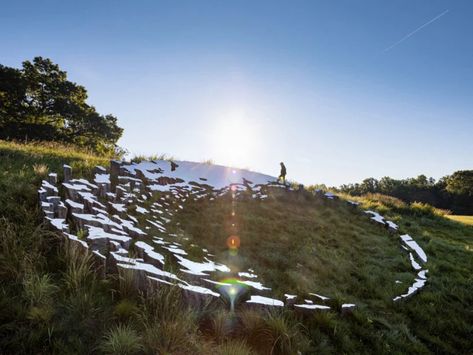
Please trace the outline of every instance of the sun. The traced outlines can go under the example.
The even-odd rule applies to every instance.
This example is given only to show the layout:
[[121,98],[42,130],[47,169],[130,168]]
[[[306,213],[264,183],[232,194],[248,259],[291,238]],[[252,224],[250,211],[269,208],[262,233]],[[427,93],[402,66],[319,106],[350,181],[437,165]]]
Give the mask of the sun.
[[215,123],[212,140],[214,142],[214,146],[212,150],[214,154],[215,160],[237,167],[244,167],[248,165],[252,157],[258,148],[258,136],[256,130],[256,125],[252,124],[250,120],[243,115],[234,114],[230,114],[224,116]]

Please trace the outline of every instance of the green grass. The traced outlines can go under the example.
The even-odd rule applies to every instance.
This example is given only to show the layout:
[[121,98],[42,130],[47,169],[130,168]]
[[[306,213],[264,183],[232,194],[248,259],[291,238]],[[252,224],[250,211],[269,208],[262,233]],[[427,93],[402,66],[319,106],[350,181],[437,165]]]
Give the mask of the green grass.
[[473,225],[473,216],[459,215],[447,215],[446,217],[454,221],[455,221],[470,225]]
[[[107,166],[109,157],[99,157],[57,144],[22,144],[0,141],[0,347],[1,354],[46,353],[145,353],[153,353],[158,351],[140,335],[145,333],[149,321],[148,316],[138,317],[145,308],[150,315],[155,307],[162,306],[161,301],[146,306],[147,299],[137,292],[133,292],[120,277],[101,279],[94,271],[94,266],[90,256],[70,247],[42,224],[42,216],[38,207],[37,190],[41,180],[50,172],[61,172],[63,164],[70,164],[76,177],[90,177],[92,169],[96,164]],[[200,346],[206,343],[197,337],[196,323],[186,316],[188,312],[181,306],[179,315],[183,320],[174,327],[183,330],[173,342],[195,342],[195,353],[201,353]],[[173,300],[182,306],[181,296],[173,292]],[[186,321],[186,328],[181,326]]]
[[148,155],[136,155],[131,158],[131,162],[135,163],[139,163],[143,161],[163,160],[173,161],[174,160],[178,160],[174,157],[166,153],[161,153],[163,154],[155,154],[147,156]]
[[[319,197],[309,196],[302,198],[297,194],[275,189],[268,192],[269,198],[264,201],[257,201],[248,196],[238,199],[233,204],[229,196],[212,201],[199,201],[187,203],[176,220],[189,238],[188,244],[195,243],[209,248],[209,252],[216,255],[216,260],[222,261],[233,270],[246,271],[251,267],[259,276],[257,280],[272,288],[274,296],[283,298],[284,293],[307,294],[311,292],[341,299],[345,303],[370,304],[375,305],[378,301],[389,302],[393,296],[401,293],[414,278],[406,254],[400,251],[400,241],[381,226],[371,222],[368,216],[350,207],[343,201],[329,201]],[[238,235],[241,244],[237,254],[230,252],[226,242],[229,235]],[[394,284],[397,279],[404,280],[404,285]]]
[[139,354],[142,349],[141,342],[141,338],[133,328],[129,325],[118,325],[117,327],[108,331],[100,345],[100,350],[107,354],[117,354],[124,355]]
[[[344,200],[334,201],[273,190],[266,201],[257,201],[250,198],[241,198],[233,202],[230,197],[209,201],[201,200],[187,203],[176,219],[191,243],[208,246],[209,251],[232,268],[244,270],[250,267],[256,271],[264,285],[272,288],[275,295],[281,297],[283,292],[315,292],[334,298],[333,306],[343,302],[353,302],[359,306],[352,317],[345,318],[333,312],[302,320],[303,327],[308,331],[311,343],[309,352],[436,353],[468,353],[472,345],[473,313],[468,305],[473,302],[473,228],[444,219],[445,212],[424,204],[415,203],[408,205],[397,199],[381,195],[368,195],[357,199],[361,204],[361,208],[377,210],[400,226],[400,232],[412,235],[428,254],[429,279],[424,289],[408,301],[393,303],[391,297],[405,292],[415,277],[405,254],[401,249],[398,234],[391,234],[368,218],[360,209],[352,209]],[[232,234],[239,235],[241,244],[237,255],[229,253],[225,239]],[[395,284],[394,280],[401,280],[403,284]]]
[[[266,202],[240,200],[235,206],[241,248],[234,262],[244,268],[251,264],[266,284],[270,284],[277,294],[289,289],[325,293],[338,301],[353,300],[360,305],[351,315],[342,315],[335,311],[302,315],[286,310],[270,312],[239,308],[231,315],[223,302],[215,302],[198,309],[190,309],[177,289],[164,286],[144,294],[133,289],[133,279],[130,275],[102,278],[93,271],[94,266],[90,257],[76,253],[42,225],[36,192],[41,179],[49,172],[61,172],[63,163],[71,165],[75,176],[90,177],[93,165],[108,165],[108,157],[99,157],[58,145],[31,144],[25,145],[0,141],[0,354],[47,353],[232,354],[359,353],[387,354],[394,353],[470,353],[473,346],[473,227],[446,219],[441,212],[424,205],[407,205],[398,200],[379,195],[358,198],[365,208],[376,209],[400,225],[402,231],[411,234],[428,254],[429,281],[424,289],[409,301],[392,304],[392,279],[410,280],[411,276],[405,274],[409,267],[399,247],[398,239],[368,220],[366,216],[347,207],[343,201],[324,202],[315,198],[305,198],[274,192]],[[190,204],[177,218],[185,232],[222,258],[227,258],[225,240],[232,227],[227,223],[232,201],[221,199],[214,203]]]

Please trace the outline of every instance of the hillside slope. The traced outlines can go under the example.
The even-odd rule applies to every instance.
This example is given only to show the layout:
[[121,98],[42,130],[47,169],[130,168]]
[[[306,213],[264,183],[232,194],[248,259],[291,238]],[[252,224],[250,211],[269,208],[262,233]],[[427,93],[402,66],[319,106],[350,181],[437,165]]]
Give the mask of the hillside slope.
[[473,216],[454,215],[448,215],[447,217],[452,220],[466,224],[471,225],[473,225]]
[[[472,347],[473,261],[473,228],[449,221],[425,208],[406,205],[397,200],[380,196],[370,196],[358,199],[364,209],[376,210],[397,223],[403,231],[415,237],[428,255],[429,281],[420,293],[401,303],[392,303],[392,296],[400,285],[392,281],[410,282],[409,262],[401,252],[399,242],[363,214],[356,212],[344,201],[326,201],[312,196],[274,190],[265,203],[245,196],[235,202],[240,245],[239,254],[244,267],[257,269],[261,278],[273,288],[277,298],[286,291],[305,292],[323,290],[338,302],[352,301],[360,306],[350,314],[340,314],[335,311],[300,314],[290,310],[244,310],[230,315],[224,302],[215,302],[203,309],[188,309],[180,294],[167,287],[144,295],[138,294],[127,277],[102,279],[94,272],[91,260],[71,253],[55,234],[40,226],[42,218],[39,212],[36,191],[47,172],[60,171],[63,164],[71,165],[76,176],[92,178],[91,169],[96,165],[108,165],[107,159],[80,153],[70,148],[12,144],[0,141],[0,274],[1,278],[0,345],[3,353],[54,352],[117,352],[119,348],[127,353],[166,351],[172,353],[251,353],[267,353],[271,348],[276,353],[352,352],[367,353],[414,352],[468,353]],[[206,246],[221,259],[229,256],[224,242],[232,226],[227,223],[233,201],[224,196],[211,203],[204,201],[189,202],[173,219],[172,223],[189,240]]]

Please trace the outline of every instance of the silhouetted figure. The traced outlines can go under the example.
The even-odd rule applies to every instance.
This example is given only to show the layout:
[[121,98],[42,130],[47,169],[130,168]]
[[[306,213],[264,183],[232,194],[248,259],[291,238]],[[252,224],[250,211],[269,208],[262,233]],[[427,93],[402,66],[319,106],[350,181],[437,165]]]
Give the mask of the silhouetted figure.
[[278,183],[281,179],[284,185],[286,182],[286,168],[283,162],[280,163],[281,169],[280,174],[278,178]]
[[178,166],[179,168],[179,165],[172,161],[171,162],[171,171],[175,171]]

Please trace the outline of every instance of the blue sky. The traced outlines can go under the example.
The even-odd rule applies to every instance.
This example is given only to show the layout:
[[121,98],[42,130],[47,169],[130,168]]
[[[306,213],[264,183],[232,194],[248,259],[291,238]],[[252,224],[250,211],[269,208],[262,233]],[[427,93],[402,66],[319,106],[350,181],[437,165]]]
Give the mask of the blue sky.
[[402,178],[424,174],[438,178],[456,170],[473,168],[473,2],[467,1],[405,0],[381,1],[201,1],[3,1],[0,13],[0,64],[20,67],[22,61],[38,55],[50,58],[68,72],[69,78],[87,88],[90,102],[102,113],[114,113],[126,131],[119,143],[135,154],[167,153],[185,160],[213,159],[216,163],[231,164],[277,175],[280,161],[286,162],[289,178],[305,183],[324,183],[331,185],[358,181],[369,176]]

